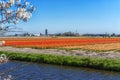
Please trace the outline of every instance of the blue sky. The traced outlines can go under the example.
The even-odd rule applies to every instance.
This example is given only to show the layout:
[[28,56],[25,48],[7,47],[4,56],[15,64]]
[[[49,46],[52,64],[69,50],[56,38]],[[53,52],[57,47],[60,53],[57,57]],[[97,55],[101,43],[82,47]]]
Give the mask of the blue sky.
[[120,33],[120,0],[27,0],[29,1],[34,5],[36,6],[36,10],[33,14],[33,17],[26,23],[23,22],[18,24],[19,27],[23,28],[23,30],[34,33],[44,33],[44,31],[47,27],[49,33],[56,33],[69,31],[76,32],[76,31],[82,34],[85,33]]

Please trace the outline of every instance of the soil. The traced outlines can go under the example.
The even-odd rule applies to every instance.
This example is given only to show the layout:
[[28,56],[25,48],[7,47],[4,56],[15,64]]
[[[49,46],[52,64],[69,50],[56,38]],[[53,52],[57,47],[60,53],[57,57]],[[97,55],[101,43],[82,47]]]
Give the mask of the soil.
[[26,53],[39,54],[54,54],[58,55],[73,56],[79,56],[92,57],[107,58],[115,58],[116,60],[116,58],[120,59],[120,52],[113,51],[101,52],[97,52],[82,50],[71,50],[67,51],[67,50],[53,49],[38,49],[26,48],[22,48],[8,47],[0,47],[0,51],[4,51],[15,52],[22,52]]

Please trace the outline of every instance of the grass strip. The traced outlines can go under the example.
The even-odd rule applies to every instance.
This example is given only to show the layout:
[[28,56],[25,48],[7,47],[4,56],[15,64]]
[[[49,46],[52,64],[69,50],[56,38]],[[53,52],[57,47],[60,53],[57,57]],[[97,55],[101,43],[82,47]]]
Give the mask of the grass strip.
[[83,67],[87,67],[89,68],[100,69],[114,71],[120,71],[120,59],[116,59],[102,58],[96,58],[86,57],[70,56],[57,55],[49,54],[43,54],[27,53],[13,52],[1,51],[0,50],[0,54],[6,54],[9,58],[11,60],[25,61],[32,62],[45,63],[49,64],[64,65],[68,66]]

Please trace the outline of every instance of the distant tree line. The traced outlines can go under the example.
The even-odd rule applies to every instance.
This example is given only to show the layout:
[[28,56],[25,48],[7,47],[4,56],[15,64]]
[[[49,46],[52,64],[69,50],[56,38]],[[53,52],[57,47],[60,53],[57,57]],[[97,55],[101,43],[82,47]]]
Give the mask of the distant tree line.
[[102,38],[110,37],[108,38],[113,37],[120,37],[120,34],[111,33],[113,34],[104,33],[106,34],[84,34],[80,36],[85,36],[98,37],[104,37]]
[[[83,36],[88,37],[101,37],[105,38],[109,37],[107,38],[114,37],[120,37],[120,34],[114,34],[116,33],[108,34],[109,33],[101,34],[92,34],[86,33],[88,34],[81,34],[81,35],[78,33],[72,32],[68,31],[70,32],[58,33],[52,34],[48,34],[46,30],[46,34],[50,36],[81,36],[85,37]],[[42,36],[46,36],[46,35],[41,33],[37,34],[33,34],[26,32],[27,33],[20,34],[16,34],[13,36],[38,36],[36,35]]]
[[62,33],[56,33],[55,36],[79,36],[79,33],[69,32],[66,32]]

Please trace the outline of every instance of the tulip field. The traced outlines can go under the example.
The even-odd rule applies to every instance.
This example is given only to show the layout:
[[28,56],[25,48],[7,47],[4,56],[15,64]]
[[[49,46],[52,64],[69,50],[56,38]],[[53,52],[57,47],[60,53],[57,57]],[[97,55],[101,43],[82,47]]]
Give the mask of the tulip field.
[[[48,37],[44,38],[38,37],[34,37],[18,38],[16,37],[12,38],[0,38],[0,41],[4,41],[4,44],[1,46],[9,46],[18,47],[22,47],[37,48],[42,48],[42,49],[46,48],[44,49],[48,48],[46,49],[51,48],[63,48],[61,47],[66,48],[70,48],[74,47],[73,48],[77,46],[77,48],[85,48],[85,50],[88,46],[88,49],[94,47],[96,48],[92,48],[97,50],[98,47],[98,50],[102,48],[100,48],[101,46],[104,50],[105,48],[112,49],[108,47],[113,47],[112,45],[116,46],[113,48],[115,49],[117,45],[117,49],[120,48],[120,38],[49,38],[51,37],[47,38]],[[104,45],[106,46],[107,44],[107,47],[104,47]],[[95,46],[96,45],[98,46]]]

